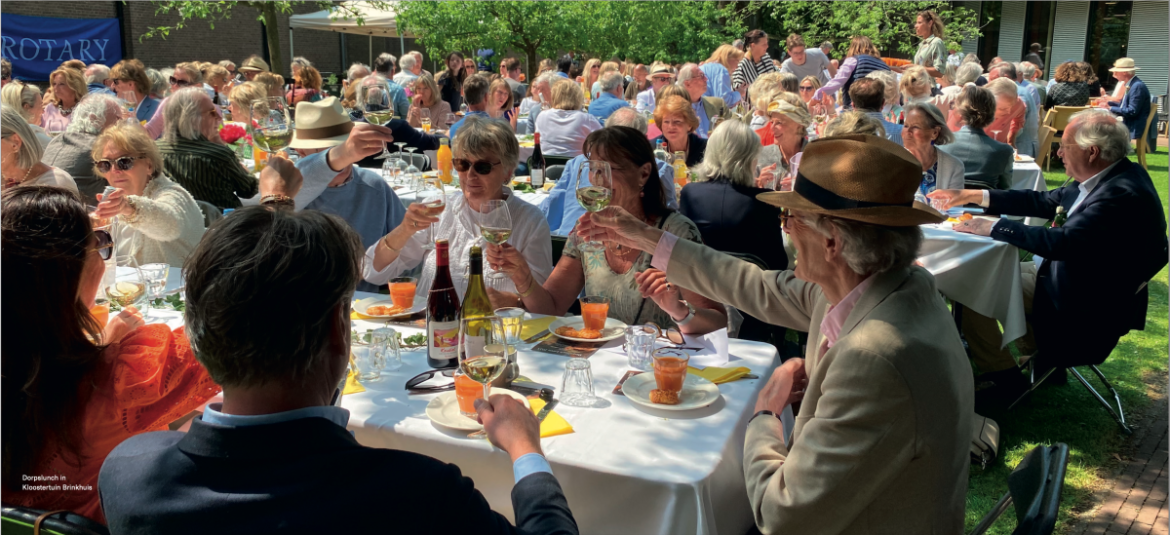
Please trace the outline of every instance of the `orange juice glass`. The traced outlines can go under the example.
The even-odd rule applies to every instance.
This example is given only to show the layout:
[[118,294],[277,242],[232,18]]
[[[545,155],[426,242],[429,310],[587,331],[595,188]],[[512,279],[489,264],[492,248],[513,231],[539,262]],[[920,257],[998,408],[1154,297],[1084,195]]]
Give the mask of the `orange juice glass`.
[[682,391],[689,363],[689,355],[685,351],[666,348],[662,348],[655,351],[652,356],[654,373],[656,384],[659,390],[677,393]]
[[457,371],[454,380],[458,405],[461,414],[467,417],[475,419],[477,415],[474,405],[475,400],[483,398],[484,386],[476,382],[462,373]]
[[417,287],[417,280],[412,277],[400,277],[391,279],[389,286],[390,295],[394,306],[404,308],[408,310],[412,309]]
[[591,330],[600,331],[604,329],[607,317],[609,304],[609,298],[598,296],[587,296],[581,299],[581,312],[584,323],[584,329]]
[[108,301],[104,302],[97,302],[90,310],[91,314],[103,329],[108,324],[110,310]]

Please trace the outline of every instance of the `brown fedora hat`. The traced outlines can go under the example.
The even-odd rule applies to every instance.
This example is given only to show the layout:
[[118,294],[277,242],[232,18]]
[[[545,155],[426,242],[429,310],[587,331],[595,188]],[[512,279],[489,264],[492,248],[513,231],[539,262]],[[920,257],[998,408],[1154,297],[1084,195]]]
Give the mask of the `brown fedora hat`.
[[848,135],[820,139],[809,143],[803,152],[792,191],[762,193],[756,197],[764,203],[803,212],[817,213],[879,225],[900,227],[943,222],[947,218],[929,206],[913,199],[922,179],[922,165],[905,148],[882,137],[866,135]]

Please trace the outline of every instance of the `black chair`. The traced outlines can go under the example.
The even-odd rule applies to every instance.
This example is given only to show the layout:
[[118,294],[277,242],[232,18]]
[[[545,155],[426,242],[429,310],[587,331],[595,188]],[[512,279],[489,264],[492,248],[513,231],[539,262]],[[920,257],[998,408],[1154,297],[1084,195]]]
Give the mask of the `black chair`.
[[545,155],[546,168],[550,166],[558,165],[563,166],[567,164],[573,157],[569,157],[555,156]]
[[552,264],[555,268],[561,257],[568,238],[563,236],[551,235],[552,249]]
[[92,520],[69,511],[48,511],[4,505],[0,510],[0,531],[5,535],[109,535],[109,530],[105,527]]
[[1068,458],[1068,446],[1062,442],[1052,446],[1039,446],[1030,451],[1008,477],[1009,490],[984,517],[969,535],[980,535],[986,532],[1014,501],[1017,520],[1017,526],[1012,535],[1047,535],[1052,533],[1055,526]]
[[[791,356],[785,348],[787,329],[768,323],[740,311],[744,319],[737,338],[747,340],[767,343],[776,347],[784,361]],[[754,264],[762,270],[767,271],[771,269],[766,262],[757,256],[749,253],[741,253],[724,251],[724,253],[744,261]]]
[[552,165],[546,167],[546,172],[545,179],[551,181],[557,181],[562,176],[565,166],[563,165]]

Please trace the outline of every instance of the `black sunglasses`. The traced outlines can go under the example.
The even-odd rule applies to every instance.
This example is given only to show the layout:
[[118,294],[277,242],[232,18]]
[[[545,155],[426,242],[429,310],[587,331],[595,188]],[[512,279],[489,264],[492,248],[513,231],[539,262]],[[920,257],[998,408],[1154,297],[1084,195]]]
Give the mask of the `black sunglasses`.
[[169,77],[169,81],[171,85],[175,85],[181,87],[192,85],[192,82],[184,80],[179,80],[173,76]]
[[94,162],[97,169],[102,173],[108,173],[114,166],[120,171],[128,171],[134,167],[134,161],[141,158],[139,157],[124,156],[116,159],[112,162],[108,159],[98,160]]
[[448,391],[454,389],[454,383],[435,386],[426,386],[422,387],[418,386],[439,374],[446,377],[453,377],[456,368],[453,367],[428,370],[413,377],[406,382],[405,388],[412,394],[421,394]]
[[814,89],[814,87],[810,86],[800,86],[799,89],[801,91],[813,91]]
[[111,258],[113,251],[113,243],[112,236],[107,230],[95,230],[94,233],[95,234],[97,243],[93,250],[98,251],[100,256],[103,261]]
[[492,163],[485,161],[477,161],[473,162],[465,159],[453,159],[453,165],[458,172],[466,172],[470,169],[474,169],[479,174],[489,174],[494,167],[503,163],[501,162]]

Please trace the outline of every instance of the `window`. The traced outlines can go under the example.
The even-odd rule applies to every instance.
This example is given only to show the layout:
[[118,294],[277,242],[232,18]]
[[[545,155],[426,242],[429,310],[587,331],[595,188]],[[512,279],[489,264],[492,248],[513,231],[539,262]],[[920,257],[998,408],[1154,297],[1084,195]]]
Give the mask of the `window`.
[[1102,86],[1111,92],[1117,82],[1109,71],[1115,61],[1119,58],[1127,56],[1127,47],[1129,38],[1130,18],[1133,2],[1109,1],[1093,1],[1090,6],[1088,36],[1086,44],[1085,59],[1095,70]]
[[1026,58],[1030,52],[1031,44],[1036,43],[1041,45],[1039,56],[1041,63],[1036,65],[1043,70],[1047,65],[1049,60],[1047,56],[1052,44],[1052,33],[1056,4],[1052,2],[1028,2],[1027,7],[1024,34],[1023,49],[1020,53],[1020,58]]
[[[991,1],[984,1],[981,5],[981,11],[979,22],[984,25],[981,29],[983,35],[979,40],[977,54],[982,61],[990,62],[991,58],[998,56],[1000,27],[1000,22],[1003,2]],[[985,68],[989,66],[985,64]]]

